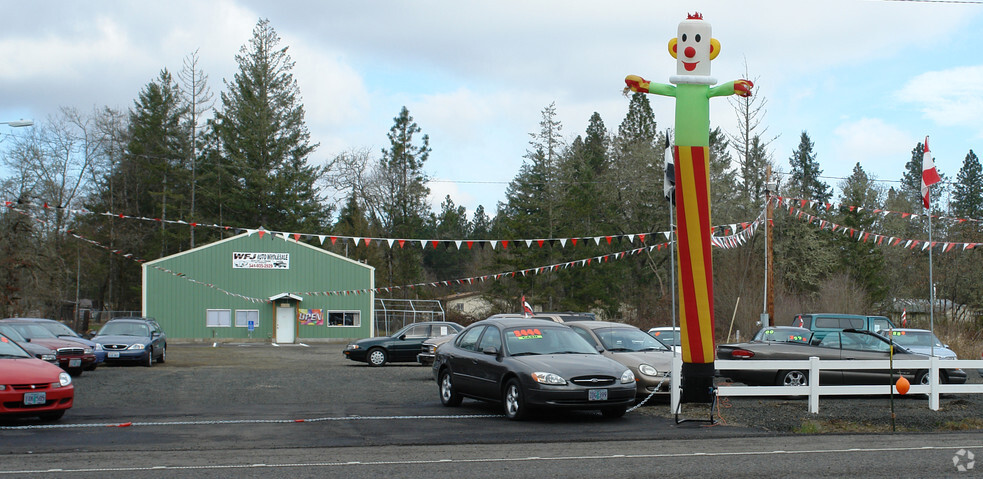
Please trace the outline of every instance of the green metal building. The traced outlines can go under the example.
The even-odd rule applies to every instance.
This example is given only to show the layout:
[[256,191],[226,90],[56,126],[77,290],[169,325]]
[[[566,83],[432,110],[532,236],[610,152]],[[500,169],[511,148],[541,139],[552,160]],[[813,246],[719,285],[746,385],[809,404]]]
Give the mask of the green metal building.
[[372,332],[374,293],[368,290],[374,287],[374,268],[305,243],[266,232],[253,231],[146,263],[143,267],[143,314],[157,319],[170,340],[235,341],[262,340],[281,343],[370,337]]

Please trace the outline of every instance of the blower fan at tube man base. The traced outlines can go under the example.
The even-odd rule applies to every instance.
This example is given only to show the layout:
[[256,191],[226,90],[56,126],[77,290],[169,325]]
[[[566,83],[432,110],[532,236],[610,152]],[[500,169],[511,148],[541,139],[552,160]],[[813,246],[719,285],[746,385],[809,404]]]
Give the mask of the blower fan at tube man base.
[[[675,133],[674,140],[676,203],[679,300],[683,361],[684,396],[696,402],[708,402],[703,392],[694,392],[712,383],[714,354],[714,332],[709,180],[709,98],[736,94],[746,97],[751,95],[752,82],[741,79],[714,86],[718,81],[711,76],[711,62],[721,51],[720,42],[713,38],[710,25],[698,12],[679,23],[676,37],[668,41],[669,54],[676,59],[677,72],[668,79],[673,85],[650,82],[637,75],[627,75],[624,92],[643,92],[675,98]],[[699,378],[690,382],[691,388],[686,383],[686,377]]]

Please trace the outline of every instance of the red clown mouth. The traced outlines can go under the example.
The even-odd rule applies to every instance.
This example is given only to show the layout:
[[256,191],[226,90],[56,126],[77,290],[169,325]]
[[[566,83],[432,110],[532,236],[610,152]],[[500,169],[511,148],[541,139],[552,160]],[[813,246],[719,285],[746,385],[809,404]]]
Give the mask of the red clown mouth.
[[682,62],[686,71],[694,71],[696,68],[699,62],[691,62],[693,63],[687,62]]

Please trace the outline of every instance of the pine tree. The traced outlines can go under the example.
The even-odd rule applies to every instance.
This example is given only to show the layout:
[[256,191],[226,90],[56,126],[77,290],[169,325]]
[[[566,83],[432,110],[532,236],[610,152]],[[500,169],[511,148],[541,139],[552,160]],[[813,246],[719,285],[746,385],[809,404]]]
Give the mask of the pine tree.
[[[427,200],[429,193],[428,178],[423,169],[430,152],[429,135],[423,134],[419,145],[414,143],[414,136],[422,131],[404,105],[387,135],[391,145],[382,151],[382,156],[375,171],[376,193],[375,201],[379,212],[383,231],[389,237],[408,239],[423,236],[430,209]],[[400,250],[391,249],[386,252],[387,274],[390,287],[418,282],[422,274],[420,250],[405,248]]]
[[849,276],[859,285],[863,287],[871,302],[875,303],[885,299],[887,278],[885,276],[883,250],[875,242],[873,237],[860,237],[864,232],[870,233],[877,220],[873,210],[882,204],[880,189],[874,179],[868,176],[858,162],[851,176],[842,182],[840,202],[847,207],[840,212],[838,223],[857,232],[853,235],[835,235],[835,244],[838,251],[839,269],[848,272]]
[[983,170],[979,159],[971,149],[966,156],[956,178],[956,183],[953,187],[952,202],[953,215],[964,218],[983,219]]
[[213,124],[218,155],[212,155],[210,159],[220,161],[223,165],[209,164],[211,168],[233,176],[221,185],[223,191],[210,191],[212,199],[220,198],[225,221],[238,225],[264,226],[269,229],[285,231],[316,231],[327,226],[331,210],[323,204],[317,185],[324,172],[322,168],[309,165],[309,158],[318,145],[310,143],[310,135],[305,123],[298,85],[292,74],[295,63],[287,53],[288,47],[280,47],[280,38],[266,19],[260,19],[253,30],[253,36],[235,57],[239,67],[232,82],[225,81],[228,91],[221,94],[221,108],[216,112]]
[[788,186],[792,195],[799,195],[803,198],[816,201],[828,202],[832,196],[832,189],[820,179],[822,173],[814,149],[814,144],[809,137],[806,131],[803,131],[800,137],[800,144],[789,159],[791,174]]

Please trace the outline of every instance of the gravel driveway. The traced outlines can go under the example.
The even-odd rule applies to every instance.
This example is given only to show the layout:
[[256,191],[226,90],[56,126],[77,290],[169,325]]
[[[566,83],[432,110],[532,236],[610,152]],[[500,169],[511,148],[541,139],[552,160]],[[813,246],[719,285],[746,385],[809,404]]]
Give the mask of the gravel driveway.
[[[261,416],[279,417],[294,412],[301,414],[316,407],[319,412],[350,414],[353,408],[369,412],[415,403],[427,408],[440,406],[430,368],[410,363],[374,368],[345,359],[342,353],[344,343],[273,346],[267,344],[168,344],[167,362],[150,367],[104,365],[75,379],[77,401],[64,420],[83,415],[90,418],[95,414],[111,417],[125,415],[128,411],[152,409],[172,417],[176,415],[218,417],[247,409]],[[722,398],[717,412],[718,424],[758,428],[781,433],[800,432],[891,432],[891,412],[890,397],[825,397],[820,399],[820,414],[809,414],[807,399]],[[966,394],[943,396],[940,411],[931,411],[924,396],[894,397],[895,427],[897,431],[983,430],[983,395]],[[667,399],[657,398],[628,415],[638,414],[671,417]],[[684,405],[683,417],[706,418],[710,410],[704,405]],[[498,412],[494,406],[468,406],[476,413]],[[970,382],[980,382],[980,375],[970,370]]]

